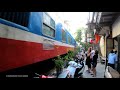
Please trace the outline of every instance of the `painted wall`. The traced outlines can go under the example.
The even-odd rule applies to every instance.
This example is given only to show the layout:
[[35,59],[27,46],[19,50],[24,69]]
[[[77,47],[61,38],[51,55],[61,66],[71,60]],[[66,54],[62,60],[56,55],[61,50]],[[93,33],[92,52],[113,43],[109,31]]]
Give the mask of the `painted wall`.
[[115,39],[114,41],[114,50],[115,48],[118,52],[118,43]]
[[112,29],[112,38],[116,37],[116,36],[120,35],[120,21],[117,21],[119,22],[115,23]]
[[103,35],[100,40],[100,51],[103,57],[107,56],[106,55],[106,40]]

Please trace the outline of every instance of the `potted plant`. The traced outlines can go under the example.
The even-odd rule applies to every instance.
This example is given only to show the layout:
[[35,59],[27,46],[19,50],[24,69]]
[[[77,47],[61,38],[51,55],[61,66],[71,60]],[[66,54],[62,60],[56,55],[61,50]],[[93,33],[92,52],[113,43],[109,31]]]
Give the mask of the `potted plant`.
[[58,75],[62,72],[64,64],[63,59],[63,57],[62,59],[59,55],[58,57],[54,59],[56,69],[57,75],[58,78]]

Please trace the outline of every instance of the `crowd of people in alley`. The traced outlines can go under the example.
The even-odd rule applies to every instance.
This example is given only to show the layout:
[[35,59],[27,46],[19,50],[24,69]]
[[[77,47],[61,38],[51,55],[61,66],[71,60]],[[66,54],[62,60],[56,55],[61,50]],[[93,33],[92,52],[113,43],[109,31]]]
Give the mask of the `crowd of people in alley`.
[[[84,72],[81,70],[84,70],[86,64],[88,68],[87,72],[90,73],[94,78],[96,75],[96,70],[98,55],[98,51],[93,49],[93,47],[89,47],[87,51],[85,53],[85,50],[80,51],[82,52],[78,52],[78,54],[74,57],[74,61],[70,61],[69,64],[68,68],[66,69],[68,70],[70,74],[70,78],[78,78],[80,74],[79,75],[80,70],[82,74]],[[81,61],[85,63],[81,64]],[[82,68],[79,68],[80,67]]]
[[[83,73],[85,66],[86,64],[87,68],[86,72],[92,76],[92,77],[96,77],[97,74],[95,73],[97,73],[96,70],[98,58],[98,50],[93,49],[93,47],[89,47],[87,51],[85,53],[85,50],[81,50],[83,51],[77,53],[77,54],[73,59],[73,60],[68,63],[69,65],[68,67],[67,65],[65,72],[62,72],[61,76],[60,74],[58,78],[65,78],[63,77],[68,78],[79,78],[79,76]],[[113,49],[108,55],[107,61],[108,59],[107,66],[113,67],[111,68],[115,69],[115,65],[117,61],[117,50]],[[44,76],[42,76],[42,78],[47,78]],[[55,78],[53,77],[46,77],[49,78]],[[81,70],[81,74],[80,73]]]
[[[96,77],[96,69],[98,57],[98,51],[93,49],[91,46],[89,49],[88,47],[88,51],[86,53],[86,64],[88,68],[87,72],[89,73],[94,77]],[[107,66],[109,66],[113,68],[114,69],[116,69],[116,67],[115,67],[117,63],[118,59],[117,60],[118,55],[117,54],[117,50],[114,49],[112,50],[111,51],[108,55],[107,61],[108,60],[106,63],[107,63]]]

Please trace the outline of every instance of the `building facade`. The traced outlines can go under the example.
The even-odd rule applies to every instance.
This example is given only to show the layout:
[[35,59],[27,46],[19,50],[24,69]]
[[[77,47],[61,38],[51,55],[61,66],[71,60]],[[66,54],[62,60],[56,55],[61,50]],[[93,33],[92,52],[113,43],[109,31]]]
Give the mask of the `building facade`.
[[93,12],[92,15],[93,16],[89,18],[92,18],[91,21],[90,20],[88,24],[87,24],[89,28],[90,29],[95,31],[95,34],[99,34],[101,37],[99,44],[100,47],[101,57],[105,59],[106,67],[107,65],[107,59],[108,55],[112,49],[116,49],[118,52],[118,60],[116,69],[119,73],[120,71],[120,19],[119,15],[120,17],[120,12]]

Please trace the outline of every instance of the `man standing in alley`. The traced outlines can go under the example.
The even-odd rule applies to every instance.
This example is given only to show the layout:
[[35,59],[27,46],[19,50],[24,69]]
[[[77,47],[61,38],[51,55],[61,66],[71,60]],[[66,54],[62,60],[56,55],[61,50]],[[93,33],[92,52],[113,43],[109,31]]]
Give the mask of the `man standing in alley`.
[[116,49],[112,50],[114,51],[116,60],[115,67],[116,70],[117,68],[117,63],[118,59],[117,50]]
[[113,67],[111,68],[115,69],[116,57],[116,56],[113,50],[109,53],[108,58],[108,66]]
[[113,51],[114,51],[116,59],[116,63],[118,61],[118,57],[117,59],[118,55],[117,54],[117,50],[114,49]]

